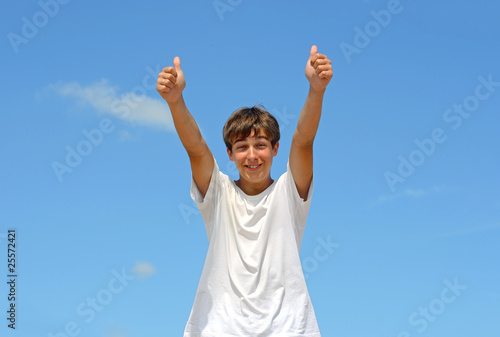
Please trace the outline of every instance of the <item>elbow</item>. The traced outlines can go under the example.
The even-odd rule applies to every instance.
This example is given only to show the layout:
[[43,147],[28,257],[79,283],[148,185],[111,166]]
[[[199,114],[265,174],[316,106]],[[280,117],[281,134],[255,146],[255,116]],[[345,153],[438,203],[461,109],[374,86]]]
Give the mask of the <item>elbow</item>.
[[303,148],[312,148],[314,142],[315,136],[315,134],[306,134],[302,133],[297,130],[295,130],[292,140],[292,141],[295,145],[300,147]]
[[190,158],[202,157],[208,153],[210,153],[210,150],[203,138],[201,141],[189,147],[185,147],[187,153]]

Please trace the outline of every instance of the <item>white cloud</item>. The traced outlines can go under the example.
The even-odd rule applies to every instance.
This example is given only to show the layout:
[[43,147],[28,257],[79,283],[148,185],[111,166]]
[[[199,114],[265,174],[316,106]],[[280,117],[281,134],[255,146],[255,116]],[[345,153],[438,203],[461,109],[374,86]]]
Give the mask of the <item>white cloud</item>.
[[442,189],[438,187],[434,187],[426,190],[420,189],[407,189],[402,192],[391,194],[383,194],[379,196],[376,200],[369,203],[370,206],[373,206],[389,202],[398,199],[407,197],[416,198],[420,198],[434,194],[436,194],[442,191]]
[[170,112],[166,103],[159,99],[155,99],[147,96],[145,88],[138,86],[132,89],[132,91],[121,95],[118,94],[118,88],[111,86],[105,79],[101,81],[85,87],[76,82],[55,85],[51,86],[59,95],[76,99],[81,104],[89,104],[97,110],[104,113],[110,114],[127,121],[136,124],[159,128],[171,131],[174,127]]
[[437,187],[433,187],[433,188],[427,190],[417,189],[407,189],[404,191],[404,195],[407,196],[412,197],[419,198],[430,195],[439,193],[441,190],[441,189]]
[[135,265],[132,269],[132,270],[136,275],[137,278],[142,279],[148,278],[156,273],[156,268],[151,264],[147,262],[145,262],[137,261]]
[[100,335],[102,336],[111,337],[127,337],[131,336],[130,331],[129,333],[129,328],[123,325],[118,325],[115,323],[111,323],[109,326],[105,327]]
[[116,329],[107,333],[107,337],[128,337],[128,334],[121,330]]
[[120,130],[118,133],[118,135],[121,141],[128,141],[136,139],[126,130]]

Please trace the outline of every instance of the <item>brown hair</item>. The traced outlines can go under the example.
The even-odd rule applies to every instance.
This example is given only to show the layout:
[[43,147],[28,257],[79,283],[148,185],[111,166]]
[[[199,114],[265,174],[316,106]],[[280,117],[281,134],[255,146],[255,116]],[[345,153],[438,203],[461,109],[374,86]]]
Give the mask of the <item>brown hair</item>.
[[228,119],[223,128],[223,139],[228,149],[232,152],[232,143],[236,137],[246,138],[253,132],[257,134],[264,131],[273,148],[280,138],[280,132],[279,125],[275,117],[267,111],[260,104],[252,107],[243,107],[235,111]]

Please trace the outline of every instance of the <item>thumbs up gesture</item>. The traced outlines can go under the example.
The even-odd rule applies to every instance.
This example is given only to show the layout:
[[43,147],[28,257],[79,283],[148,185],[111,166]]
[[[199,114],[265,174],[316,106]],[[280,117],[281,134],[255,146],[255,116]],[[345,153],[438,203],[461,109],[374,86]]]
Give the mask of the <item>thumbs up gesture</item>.
[[316,45],[313,45],[310,51],[310,56],[307,62],[305,72],[306,78],[309,80],[311,88],[318,91],[323,91],[325,90],[333,75],[332,69],[331,62],[326,55],[317,53],[317,49],[318,50]]
[[170,104],[177,102],[181,98],[183,89],[185,88],[186,84],[179,57],[175,57],[173,61],[174,67],[166,67],[159,73],[157,83],[157,90],[162,97]]

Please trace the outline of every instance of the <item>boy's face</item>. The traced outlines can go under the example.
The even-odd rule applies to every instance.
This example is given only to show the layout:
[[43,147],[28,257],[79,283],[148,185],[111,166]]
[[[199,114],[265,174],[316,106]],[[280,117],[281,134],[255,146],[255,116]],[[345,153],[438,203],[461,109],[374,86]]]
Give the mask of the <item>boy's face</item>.
[[268,139],[265,132],[262,131],[258,134],[256,136],[254,131],[246,138],[237,138],[232,144],[232,151],[227,150],[230,160],[235,162],[235,164],[240,174],[240,179],[248,183],[257,185],[262,184],[268,184],[271,179],[270,174],[273,159],[277,154],[279,145],[278,141],[273,148],[270,141]]

